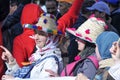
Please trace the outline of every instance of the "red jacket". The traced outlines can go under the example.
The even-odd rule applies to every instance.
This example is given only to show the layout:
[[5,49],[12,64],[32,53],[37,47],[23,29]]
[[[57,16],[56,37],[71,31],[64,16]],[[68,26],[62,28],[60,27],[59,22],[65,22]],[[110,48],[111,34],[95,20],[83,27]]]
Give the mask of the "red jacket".
[[[0,47],[0,80],[1,80],[1,78],[5,71],[5,66],[4,62],[1,58],[2,53],[2,49]],[[0,28],[0,45],[2,45],[2,33]]]
[[65,32],[66,27],[70,27],[74,24],[78,17],[80,13],[80,9],[84,0],[74,0],[74,1],[71,8],[70,8],[68,12],[61,17],[58,21],[58,30],[63,32],[64,34]]
[[13,48],[13,54],[16,60],[20,67],[24,66],[20,63],[24,62],[27,62],[29,57],[30,57],[33,52],[33,50],[35,46],[35,41],[28,36],[32,36],[34,33],[34,31],[29,29],[25,29],[23,33],[15,38],[14,42],[13,45],[14,43]]

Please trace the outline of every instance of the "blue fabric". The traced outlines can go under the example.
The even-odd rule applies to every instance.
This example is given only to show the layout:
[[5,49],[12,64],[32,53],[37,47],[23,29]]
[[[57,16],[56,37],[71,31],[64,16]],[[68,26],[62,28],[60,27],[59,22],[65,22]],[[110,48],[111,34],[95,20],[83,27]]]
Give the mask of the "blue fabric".
[[119,38],[118,34],[114,33],[116,32],[108,31],[106,31],[102,33],[97,37],[96,42],[97,46],[98,44],[98,48],[101,58],[104,59],[111,58],[111,54],[109,50],[112,46],[113,42],[117,41]]
[[108,5],[104,2],[102,1],[98,1],[100,2],[95,2],[97,3],[93,4],[93,6],[89,7],[86,8],[89,10],[97,10],[101,12],[105,12],[106,14],[110,15],[110,9]]
[[119,4],[119,0],[106,0],[107,3],[108,1],[108,3],[116,5]]

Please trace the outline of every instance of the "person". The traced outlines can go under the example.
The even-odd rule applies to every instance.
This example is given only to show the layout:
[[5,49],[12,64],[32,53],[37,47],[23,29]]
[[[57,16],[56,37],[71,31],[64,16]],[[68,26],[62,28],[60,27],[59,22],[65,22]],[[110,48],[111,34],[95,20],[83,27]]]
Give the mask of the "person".
[[[74,28],[67,28],[67,31],[72,34],[76,36],[77,37],[76,40],[78,44],[78,50],[80,50],[80,52],[76,58],[76,60],[83,59],[85,59],[83,62],[84,66],[83,64],[82,67],[78,65],[75,69],[73,73],[75,76],[79,73],[81,73],[85,74],[88,78],[92,80],[94,77],[96,73],[97,69],[96,67],[95,69],[95,67],[92,62],[91,62],[87,59],[84,58],[86,58],[92,55],[95,56],[95,41],[97,37],[100,33],[104,32],[106,28],[104,27],[106,26],[105,22],[99,19],[99,20],[95,17],[91,17],[80,26],[79,27],[77,30]],[[103,23],[101,23],[98,22],[102,22]],[[99,24],[98,24],[96,23],[100,23]],[[100,27],[95,27],[98,26]],[[84,69],[85,67],[85,71]],[[103,24],[105,25],[102,25]],[[100,30],[97,30],[98,29]]]
[[[9,7],[9,0],[0,0],[0,45],[3,45],[3,39],[2,41],[3,37],[2,39],[3,35],[2,37],[2,31],[1,30],[3,26],[3,23],[5,19],[9,13],[10,8]],[[1,58],[1,56],[0,58],[0,66],[1,64],[0,69],[0,80],[1,80],[1,78],[5,71],[5,66],[4,62]],[[2,49],[0,49],[0,56],[2,55]]]
[[[87,9],[85,8],[90,7],[96,2],[92,0],[87,0],[83,2],[81,9],[81,13],[80,13],[78,18],[74,25],[72,27],[77,29],[80,25],[88,19],[91,14],[91,12]],[[76,55],[77,57],[77,55],[79,52],[78,48],[77,43],[75,40],[75,36],[74,36],[70,34],[68,34],[69,36],[70,42],[68,48],[67,48],[69,60],[68,63],[72,63],[70,62],[76,61],[74,59]],[[74,46],[74,47],[73,48],[73,46]]]
[[[113,44],[110,50],[112,57],[113,58],[115,64],[108,71],[109,75],[112,76],[109,78],[108,79],[110,79],[111,78],[112,80],[119,80],[120,77],[119,75],[120,75],[120,72],[119,71],[120,71],[120,65],[119,62],[120,62],[120,57],[119,56],[120,56],[120,46],[119,46],[120,42],[119,42],[120,39],[118,41],[116,41]],[[113,78],[113,79],[112,78]]]
[[118,31],[120,36],[120,31],[119,33],[120,30],[119,28],[120,24],[119,22],[120,18],[119,20],[120,14],[120,10],[119,5],[120,1],[118,0],[113,0],[115,1],[110,0],[106,0],[106,3],[109,5],[111,13],[110,18],[111,16],[111,23]]
[[45,2],[46,10],[47,8],[47,13],[52,14],[56,16],[56,20],[58,20],[61,16],[60,12],[58,10],[58,2],[55,0],[46,0]]
[[95,79],[100,80],[107,80],[107,76],[106,78],[109,69],[114,63],[113,59],[112,58],[110,50],[112,46],[113,42],[117,41],[119,39],[119,35],[114,32],[108,31],[106,31],[104,32],[98,36],[97,40],[96,41],[97,46],[96,49],[98,50],[99,54],[96,55],[100,55],[99,58],[99,66],[100,64],[99,69],[97,72]]
[[[29,57],[30,62],[35,62],[40,59],[44,59],[44,58],[49,56],[54,55],[58,58],[60,65],[57,64],[58,60],[57,62],[56,59],[52,58],[54,57],[47,58],[40,63],[39,62],[37,66],[36,64],[32,70],[31,70],[30,74],[30,78],[39,78],[50,77],[50,74],[49,73],[45,71],[45,69],[49,69],[55,72],[55,73],[59,73],[58,70],[61,69],[57,67],[60,66],[58,67],[62,66],[61,62],[62,63],[61,53],[59,49],[58,47],[57,49],[57,46],[60,40],[60,36],[59,33],[57,33],[53,32],[57,29],[56,26],[53,26],[52,23],[50,27],[49,24],[50,21],[50,24],[52,21],[57,22],[53,19],[51,19],[55,17],[50,17],[53,15],[43,14],[43,16],[41,16],[37,24],[35,25],[39,27],[36,29],[40,29],[44,31],[35,30],[36,34],[34,35],[33,39],[35,39],[37,51],[33,54],[32,54],[30,58]],[[34,26],[30,25],[29,26],[28,24],[24,26],[27,27],[31,29],[33,28],[34,30],[35,26],[33,25]],[[5,54],[9,54],[9,55],[11,54],[6,52],[8,52],[3,46],[2,48],[6,51],[3,55],[3,59],[6,60],[4,59]],[[49,22],[48,23],[41,23],[45,20],[47,20],[45,19],[49,20]],[[6,61],[9,62],[12,60],[10,58],[10,61]],[[43,26],[48,25],[45,27]],[[49,29],[50,31],[50,32],[48,31]],[[9,65],[11,64],[9,63],[8,63]],[[10,69],[13,70],[15,69]],[[15,64],[14,62],[13,64]]]
[[18,6],[18,1],[16,0],[14,1],[10,0],[10,11],[9,15],[12,15],[14,13]]
[[113,31],[117,33],[118,35],[118,31],[114,28],[115,27],[110,24],[111,22],[110,13],[110,9],[108,5],[104,2],[103,1],[99,1],[97,2],[90,7],[86,8],[91,11],[92,11],[92,12],[96,17],[101,18],[105,21],[108,26],[107,32],[108,31]]
[[[17,8],[16,10],[16,6],[12,7],[12,10],[14,7],[14,12],[12,12],[12,14],[7,16],[3,24],[2,30],[3,40],[3,45],[8,49],[9,49],[10,52],[12,52],[13,46],[13,42],[14,38],[23,32],[23,30],[20,20],[21,15],[23,8],[26,4],[31,3],[31,0],[26,0],[28,1],[24,0],[11,0],[10,4],[13,5],[15,5],[17,2],[18,6],[17,4]],[[11,11],[10,12],[11,14]]]
[[64,15],[69,9],[71,7],[74,0],[57,0],[58,2],[58,10],[60,11],[61,15]]
[[[113,52],[114,48],[113,49],[114,45],[113,43],[119,39],[119,35],[114,32],[110,31],[106,31],[102,33],[97,37],[96,42],[96,55],[99,61],[99,68],[94,79],[97,80],[111,80],[111,78],[109,78],[108,73],[110,67],[114,65],[113,56],[112,58],[111,52]],[[90,80],[88,77],[82,74],[77,76],[80,76],[76,78],[78,79],[76,80],[80,80],[80,78],[84,76],[84,78],[87,78],[84,80],[88,80],[89,79]]]
[[[16,37],[15,38],[13,42],[13,49],[12,53],[17,62],[20,67],[24,66],[20,63],[25,62],[27,62],[29,57],[30,57],[33,52],[35,45],[35,43],[33,39],[29,37],[33,35],[34,35],[34,30],[27,28],[24,27],[24,24],[36,24],[40,15],[42,15],[40,14],[44,12],[43,11],[39,6],[39,5],[32,3],[28,3],[30,4],[26,4],[23,9],[22,12],[21,19],[21,23],[23,30],[22,34],[21,34]],[[26,45],[23,45],[24,44]]]

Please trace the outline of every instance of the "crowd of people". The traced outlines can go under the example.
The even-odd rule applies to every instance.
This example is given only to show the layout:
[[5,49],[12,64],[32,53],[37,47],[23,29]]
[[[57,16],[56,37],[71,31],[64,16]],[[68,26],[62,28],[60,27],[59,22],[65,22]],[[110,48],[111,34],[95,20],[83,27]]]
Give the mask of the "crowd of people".
[[[44,4],[41,5],[36,3],[32,0],[1,0],[0,3],[0,61],[0,80],[119,80],[120,76],[120,29],[120,25],[119,21],[120,17],[120,0],[45,0]],[[65,54],[67,54],[68,60],[66,65],[63,60]],[[67,65],[72,65],[76,64],[72,70],[71,66],[67,67]],[[62,42],[67,38],[69,42]],[[64,53],[63,48],[66,48],[66,53]],[[73,72],[69,72],[70,70]],[[68,67],[68,71],[67,70]]]

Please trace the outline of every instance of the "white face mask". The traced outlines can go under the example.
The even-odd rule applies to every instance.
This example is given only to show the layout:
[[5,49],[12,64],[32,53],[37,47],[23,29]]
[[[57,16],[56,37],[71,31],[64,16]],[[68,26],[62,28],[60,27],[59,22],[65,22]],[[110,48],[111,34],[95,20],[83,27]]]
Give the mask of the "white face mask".
[[108,71],[111,76],[116,80],[120,80],[120,64],[118,64],[114,66],[109,69],[109,71]]

